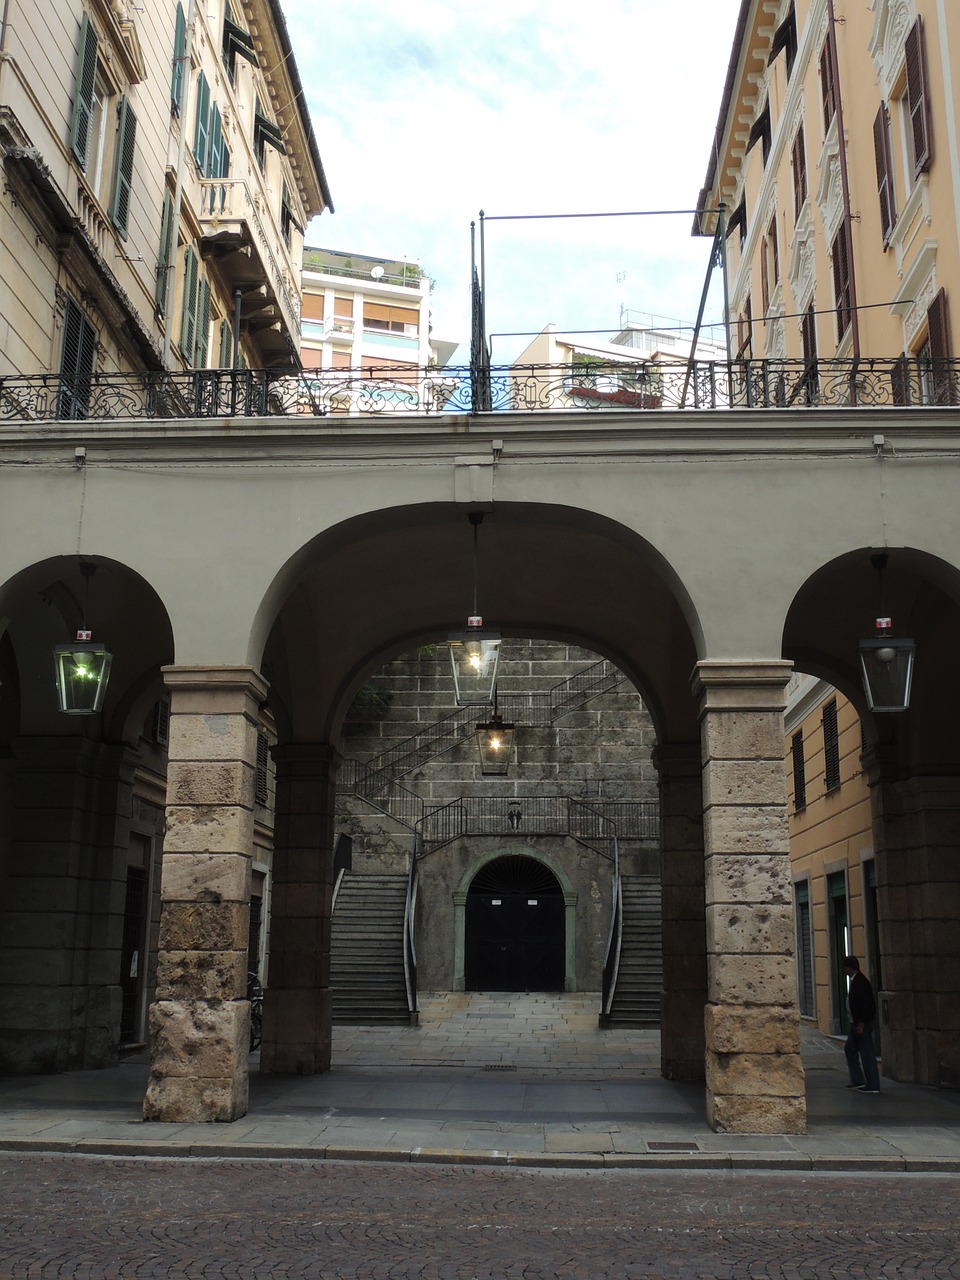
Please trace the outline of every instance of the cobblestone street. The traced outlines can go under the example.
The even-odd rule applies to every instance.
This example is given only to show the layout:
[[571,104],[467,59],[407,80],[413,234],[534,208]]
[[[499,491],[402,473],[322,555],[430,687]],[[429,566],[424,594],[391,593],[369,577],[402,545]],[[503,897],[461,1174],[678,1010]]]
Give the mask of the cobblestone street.
[[425,1280],[538,1280],[542,1277],[668,1277],[740,1280],[744,1277],[960,1277],[959,1177],[954,1175],[868,1175],[554,1170],[289,1161],[135,1159],[0,1153],[0,1277],[4,1280],[124,1280],[128,1277],[235,1278],[362,1277],[366,1279],[421,1277]]

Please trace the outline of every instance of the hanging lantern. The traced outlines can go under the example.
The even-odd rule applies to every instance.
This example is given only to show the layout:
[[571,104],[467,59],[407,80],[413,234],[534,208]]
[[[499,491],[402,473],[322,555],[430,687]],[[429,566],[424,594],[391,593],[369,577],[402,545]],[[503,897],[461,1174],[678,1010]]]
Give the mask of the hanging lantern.
[[869,709],[874,712],[899,712],[908,709],[910,700],[915,648],[914,642],[909,639],[895,639],[892,635],[892,619],[883,613],[883,574],[889,558],[885,552],[871,557],[871,563],[878,573],[880,608],[880,615],[876,619],[876,633],[874,638],[861,640],[859,646],[862,679]]
[[874,712],[897,712],[909,709],[915,649],[915,643],[909,639],[895,639],[889,634],[892,625],[890,617],[880,617],[876,619],[877,633],[876,638],[860,640],[859,649],[862,678],[869,709]]
[[466,631],[449,634],[447,642],[451,661],[455,698],[457,706],[488,705],[493,704],[500,651],[501,637],[499,632],[484,630],[480,616],[474,616],[468,619]]
[[471,512],[468,517],[473,528],[473,613],[467,620],[466,631],[450,633],[447,639],[454,684],[455,701],[458,706],[488,705],[494,702],[501,638],[500,632],[483,630],[483,619],[477,613],[478,528],[483,519],[483,512]]
[[495,710],[489,722],[476,724],[476,737],[481,763],[481,776],[506,776],[513,751],[515,736],[515,724],[505,723]]
[[98,713],[101,709],[107,686],[113,656],[104,644],[92,642],[92,632],[82,629],[77,632],[75,643],[57,646],[54,651],[55,671],[60,710],[66,714],[91,715]]
[[66,714],[79,715],[92,715],[101,711],[113,657],[105,644],[92,642],[92,633],[87,627],[87,612],[90,580],[96,571],[96,565],[82,560],[79,567],[84,580],[83,621],[74,643],[57,646],[54,651],[55,675],[60,710]]

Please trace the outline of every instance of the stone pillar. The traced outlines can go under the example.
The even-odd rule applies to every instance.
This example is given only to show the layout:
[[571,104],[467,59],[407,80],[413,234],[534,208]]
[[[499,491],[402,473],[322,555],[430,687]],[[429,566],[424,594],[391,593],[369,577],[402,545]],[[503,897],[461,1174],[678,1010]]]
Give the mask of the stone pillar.
[[708,1001],[705,1019],[708,1122],[722,1132],[801,1133],[806,1127],[804,1074],[799,1051],[799,1021],[784,757],[783,709],[791,665],[780,661],[722,661],[699,663],[693,678],[694,693],[700,698],[703,774]]
[[267,684],[253,668],[185,667],[164,667],[164,677],[171,694],[166,822],[161,883],[162,901],[156,999],[150,1010],[151,1072],[143,1109],[144,1119],[183,1122],[235,1120],[246,1113],[248,1101],[249,1009],[246,993],[248,928],[254,825],[254,787],[259,710],[266,698]]
[[341,757],[330,744],[290,744],[275,749],[276,773],[275,840],[272,883],[269,976],[265,998],[261,1066],[263,1072],[313,1074],[329,1070],[331,1055],[330,933],[336,777]]
[[960,779],[950,776],[899,778],[892,754],[881,750],[866,757],[873,799],[882,984],[879,994],[883,1074],[897,1080],[950,1088],[960,1088],[960,893]]
[[661,999],[661,1071],[667,1079],[698,1081],[704,1080],[704,1010],[707,1000],[706,942],[704,887],[703,811],[700,743],[659,744],[652,755],[658,772],[660,801],[663,987]]

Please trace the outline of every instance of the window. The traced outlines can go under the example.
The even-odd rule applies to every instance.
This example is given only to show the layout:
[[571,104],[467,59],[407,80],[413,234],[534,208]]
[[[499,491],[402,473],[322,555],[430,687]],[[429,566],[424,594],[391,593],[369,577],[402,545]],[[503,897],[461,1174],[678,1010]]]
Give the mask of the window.
[[771,65],[782,51],[786,56],[786,72],[788,80],[791,75],[797,52],[797,29],[794,5],[791,4],[787,15],[774,34],[767,65]]
[[832,256],[837,326],[837,342],[841,341],[850,325],[852,313],[852,247],[848,223],[844,220],[832,245]]
[[798,1000],[801,1015],[807,1017],[815,1017],[813,949],[812,926],[809,881],[805,881],[795,884],[795,912],[797,936]]
[[752,127],[748,140],[747,151],[748,153],[759,140],[762,145],[762,157],[765,165],[769,155],[771,143],[771,124],[769,100],[764,103],[763,109]]
[[171,252],[173,244],[173,201],[170,191],[165,191],[161,222],[160,245],[157,265],[155,297],[156,306],[161,314],[165,311]]
[[58,416],[63,419],[79,419],[88,417],[92,375],[97,343],[97,332],[80,307],[72,298],[68,297],[66,303],[60,366],[61,383],[59,393]]
[[415,337],[418,332],[418,314],[415,309],[369,303],[363,304],[363,328],[369,330],[381,330]]
[[749,294],[745,301],[744,308],[738,317],[738,344],[737,359],[750,359],[752,354],[752,304]]
[[170,91],[171,101],[171,109],[179,115],[182,109],[185,80],[186,38],[186,22],[182,4],[178,2],[176,14],[174,48],[172,62],[171,85]]
[[819,68],[820,78],[824,135],[828,132],[836,112],[836,90],[834,72],[834,46],[832,33],[829,29],[821,51]]
[[818,396],[817,346],[816,329],[816,312],[812,299],[801,320],[801,340],[804,369],[797,394],[809,404],[817,402]]
[[727,226],[726,233],[728,239],[735,229],[739,231],[739,245],[742,252],[746,238],[747,228],[745,194],[731,216]]
[[265,163],[265,148],[267,144],[271,145],[282,155],[287,154],[282,133],[278,126],[270,121],[268,117],[262,112],[259,97],[255,105],[253,141],[255,154],[262,170]]
[[85,11],[82,16],[80,44],[76,72],[70,135],[70,148],[83,169],[87,171],[95,127],[98,69],[98,38]]
[[927,313],[927,336],[918,353],[922,394],[922,402],[928,404],[952,404],[956,402],[957,394],[950,366],[951,348],[949,314],[944,290],[940,288]]
[[222,117],[218,105],[211,101],[210,85],[201,71],[197,83],[197,99],[193,151],[198,170],[204,178],[225,178],[229,174],[230,156],[224,139]]
[[159,745],[166,746],[169,742],[170,702],[170,695],[165,692],[154,706],[152,729],[152,740]]
[[233,367],[233,337],[231,325],[227,319],[221,319],[219,325],[219,343],[218,368],[227,369]]
[[298,233],[303,234],[303,227],[299,224],[294,215],[292,200],[286,182],[284,182],[282,188],[280,220],[281,224],[281,231],[285,242],[288,248],[292,246],[292,232],[295,228]]
[[807,198],[807,178],[805,148],[803,125],[798,128],[792,147],[792,160],[794,180],[795,218],[799,219],[802,210]]
[[802,729],[791,736],[791,748],[794,790],[794,810],[800,811],[806,808],[804,747]]
[[777,235],[776,214],[769,224],[768,231],[761,244],[761,290],[763,313],[763,318],[765,321],[770,309],[771,298],[779,282],[779,257]]
[[235,22],[229,0],[226,1],[222,38],[222,59],[229,73],[231,82],[235,80],[237,55],[243,58],[255,66],[259,63],[252,36]]
[[822,725],[824,753],[825,788],[827,792],[838,789],[841,785],[837,709],[836,699],[825,704],[822,715]]
[[890,142],[889,114],[885,104],[881,103],[873,127],[875,156],[882,236],[884,249],[888,246],[891,234],[896,218],[896,212]]
[[185,251],[183,304],[180,347],[186,363],[193,368],[202,368],[206,366],[208,350],[211,300],[209,285],[200,273],[198,257],[191,246]]
[[126,97],[118,103],[118,136],[114,167],[113,194],[109,211],[111,220],[124,240],[127,236],[133,175],[137,121]]
[[933,157],[923,21],[919,16],[905,39],[906,106],[909,117],[915,178],[929,170]]
[[266,735],[258,732],[257,739],[255,778],[255,802],[264,806],[268,801],[268,772],[269,744]]

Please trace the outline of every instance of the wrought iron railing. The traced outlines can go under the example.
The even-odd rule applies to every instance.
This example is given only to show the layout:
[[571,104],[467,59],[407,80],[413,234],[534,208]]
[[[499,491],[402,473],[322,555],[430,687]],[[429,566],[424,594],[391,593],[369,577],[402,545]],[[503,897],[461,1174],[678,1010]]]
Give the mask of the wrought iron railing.
[[612,857],[615,840],[656,841],[659,837],[659,804],[655,801],[618,801],[592,800],[589,804],[564,795],[485,795],[461,798],[425,814],[420,826],[423,845],[435,847],[465,836],[494,835],[515,835],[520,838],[534,836],[570,836],[599,853]]
[[576,366],[541,365],[426,368],[381,367],[300,371],[214,369],[172,372],[11,375],[0,378],[0,419],[42,421],[78,419],[208,418],[334,415],[341,418],[459,415],[487,412],[591,411],[611,414],[678,409],[741,410],[791,408],[919,407],[960,405],[960,361],[905,358],[813,361],[771,359],[707,362],[595,364]]

